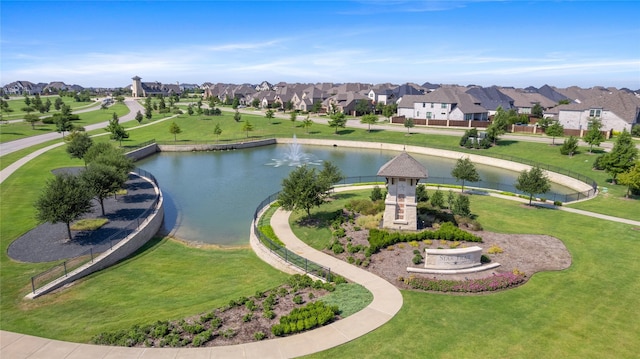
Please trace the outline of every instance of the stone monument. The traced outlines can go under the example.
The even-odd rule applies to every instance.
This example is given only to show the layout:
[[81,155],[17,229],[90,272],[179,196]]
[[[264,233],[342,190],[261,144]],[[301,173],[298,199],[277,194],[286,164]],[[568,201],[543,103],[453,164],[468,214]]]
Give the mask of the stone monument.
[[417,211],[416,188],[420,179],[425,179],[429,177],[426,168],[405,152],[400,154],[383,165],[379,170],[377,175],[385,177],[387,193],[385,200],[385,208],[383,220],[383,228],[403,230],[417,230]]

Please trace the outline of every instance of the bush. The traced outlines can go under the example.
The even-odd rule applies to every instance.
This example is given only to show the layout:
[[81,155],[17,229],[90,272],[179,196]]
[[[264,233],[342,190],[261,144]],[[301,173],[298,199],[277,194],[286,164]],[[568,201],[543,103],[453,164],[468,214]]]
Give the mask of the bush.
[[384,198],[382,192],[382,191],[379,186],[375,186],[372,190],[370,197],[371,201],[376,201],[381,200]]
[[418,278],[412,277],[405,279],[405,283],[415,289],[445,292],[461,292],[472,293],[492,291],[513,287],[522,283],[526,280],[522,271],[517,274],[511,273],[501,273],[490,277],[478,279],[458,281],[454,280],[441,280],[426,278]]
[[331,249],[335,255],[340,254],[344,252],[345,251],[342,245],[337,241],[332,245]]
[[412,259],[413,264],[418,265],[416,264],[420,264],[423,260],[423,259],[422,255],[418,253]]
[[254,333],[254,339],[257,341],[263,340],[266,336],[264,332],[260,331]]
[[631,135],[634,137],[640,137],[640,124],[636,124],[632,127],[631,131]]
[[503,253],[503,249],[496,245],[492,245],[488,250],[488,253],[491,254],[496,254]]
[[293,297],[293,302],[298,305],[303,303],[303,298],[299,295],[297,295]]
[[567,155],[571,157],[577,152],[578,146],[578,138],[574,136],[570,136],[569,138],[565,139],[563,144],[560,149],[561,154],[563,155]]

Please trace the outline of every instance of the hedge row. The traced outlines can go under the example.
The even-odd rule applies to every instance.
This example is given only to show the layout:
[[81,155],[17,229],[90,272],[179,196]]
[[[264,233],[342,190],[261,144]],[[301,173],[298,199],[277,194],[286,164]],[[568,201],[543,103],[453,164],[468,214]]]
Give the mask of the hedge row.
[[294,308],[289,314],[280,318],[280,323],[272,326],[271,329],[272,333],[277,336],[283,336],[309,330],[322,326],[331,322],[339,312],[338,306],[327,306],[323,301],[316,301],[318,302],[311,303],[301,308]]
[[377,229],[371,229],[369,232],[369,239],[370,246],[368,250],[369,254],[377,253],[381,249],[397,243],[406,242],[428,240],[444,240],[455,241],[478,242],[482,242],[482,238],[460,229],[450,222],[445,222],[436,231],[424,231],[416,233],[408,233],[408,234],[396,232],[391,233],[385,230]]
[[431,291],[448,292],[455,292],[474,293],[499,290],[517,286],[525,281],[525,275],[521,273],[516,274],[512,273],[501,273],[490,277],[480,279],[464,280],[459,281],[455,280],[442,280],[427,278],[418,278],[412,277],[405,279],[405,283],[416,289]]

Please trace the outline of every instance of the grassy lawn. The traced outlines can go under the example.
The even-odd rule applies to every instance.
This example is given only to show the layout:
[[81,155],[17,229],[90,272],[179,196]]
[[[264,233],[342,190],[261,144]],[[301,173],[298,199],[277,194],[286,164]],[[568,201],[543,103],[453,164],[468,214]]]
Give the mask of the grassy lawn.
[[399,357],[419,357],[456,358],[474,357],[527,358],[634,358],[640,349],[640,323],[637,319],[637,305],[640,294],[638,232],[630,226],[603,221],[559,211],[525,208],[519,204],[488,197],[473,196],[471,206],[486,230],[513,233],[544,233],[561,238],[571,253],[573,260],[572,266],[566,271],[537,273],[525,286],[507,291],[479,296],[447,295],[403,291],[404,304],[399,314],[386,325],[367,335],[339,347],[310,356],[314,358],[356,357],[378,358]]
[[[13,123],[0,125],[0,142],[6,142],[28,137],[56,131],[56,124],[50,124],[36,123],[33,129],[28,122],[19,122],[17,123]],[[109,121],[111,119],[114,112],[120,117],[127,114],[129,110],[127,106],[123,104],[116,104],[105,110],[98,109],[94,111],[87,112],[79,114],[80,120],[72,122],[76,126],[85,126],[101,122]]]
[[[19,119],[28,114],[21,109],[27,106],[24,101],[24,96],[19,96],[15,97],[12,97],[8,100],[6,100],[12,112],[2,112],[2,116],[3,120]],[[68,106],[73,110],[80,109],[96,105],[96,101],[88,102],[76,102],[73,97],[61,97],[64,104]],[[48,98],[52,104],[49,114],[41,114],[37,111],[31,113],[38,115],[49,115],[55,112],[54,103],[59,96],[55,95],[50,96],[40,96],[44,104]],[[32,101],[35,96],[29,96]]]
[[[636,313],[640,287],[640,252],[637,241],[639,232],[628,226],[559,211],[523,208],[518,203],[474,195],[470,206],[486,230],[516,233],[545,233],[560,238],[572,253],[573,264],[567,271],[536,274],[525,286],[513,290],[481,296],[462,296],[403,292],[405,304],[400,312],[390,323],[359,339],[314,357],[524,357],[635,357],[640,348],[640,322]],[[268,289],[282,282],[286,276],[260,261],[249,249],[232,250],[194,249],[166,239],[155,239],[137,255],[108,270],[94,274],[65,291],[33,301],[21,299],[30,290],[29,277],[49,267],[54,263],[34,264],[12,262],[6,255],[8,246],[17,237],[35,226],[33,203],[52,169],[69,165],[82,166],[82,160],[70,160],[62,146],[31,161],[0,185],[0,268],[1,329],[74,341],[85,341],[97,332],[126,328],[133,324],[185,317],[215,307],[241,295],[251,295],[258,289]],[[638,201],[621,199],[624,188],[607,184],[607,174],[591,170],[592,158],[585,149],[572,158],[560,155],[558,146],[513,141],[491,149],[487,153],[503,154],[542,161],[587,175],[609,189],[607,194],[571,207],[640,220]],[[352,139],[456,148],[458,137],[402,133],[380,130],[340,129],[341,136],[333,135],[334,129],[318,124],[312,126],[309,133],[285,119],[275,119],[271,125],[265,117],[242,114],[243,121],[249,120],[257,129],[248,134],[253,137],[299,137]],[[218,122],[223,130],[220,142],[247,138],[231,112],[222,116],[212,117],[180,115],[175,120],[182,130],[177,142],[200,141],[215,142],[214,127]],[[130,137],[123,145],[139,143],[152,139],[173,142],[173,136],[168,130],[170,120],[137,129],[129,129]],[[313,247],[322,248],[330,230],[324,228],[294,228],[294,232],[314,238]],[[360,194],[340,194],[338,200],[316,211],[327,216],[354,196],[369,196],[370,189]],[[2,157],[2,167],[36,149],[35,147]],[[108,141],[106,135],[95,141]]]

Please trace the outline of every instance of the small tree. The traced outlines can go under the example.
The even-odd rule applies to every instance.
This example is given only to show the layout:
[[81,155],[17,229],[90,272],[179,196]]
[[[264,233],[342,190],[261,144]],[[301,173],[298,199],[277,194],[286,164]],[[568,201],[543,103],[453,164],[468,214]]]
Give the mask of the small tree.
[[54,109],[57,111],[59,111],[64,103],[62,99],[60,97],[56,97],[56,99],[54,101]]
[[378,116],[377,116],[373,114],[367,114],[363,116],[362,117],[360,122],[364,124],[368,124],[368,132],[372,131],[371,130],[371,125],[377,123],[378,121]]
[[247,120],[248,121],[245,121],[242,127],[242,131],[246,132],[246,136],[248,139],[249,135],[249,132],[254,130],[254,128],[252,124]]
[[125,130],[123,126],[119,124],[119,119],[116,113],[114,111],[112,118],[109,122],[109,124],[106,128],[106,132],[107,131],[111,133],[110,138],[114,140],[119,141],[120,147],[123,139],[129,138],[129,134]]
[[272,121],[274,117],[274,111],[272,109],[268,109],[265,113],[265,116],[268,120],[269,118],[269,123],[272,124]]
[[453,190],[450,189],[448,192],[447,199],[447,207],[450,211],[451,210],[453,209],[453,205],[455,201],[455,196]]
[[260,100],[258,98],[254,98],[251,103],[252,107],[256,108],[256,109],[260,107]]
[[458,195],[453,205],[453,209],[452,210],[453,214],[465,217],[469,217],[471,216],[470,205],[470,200],[469,196],[461,194],[459,195]]
[[598,146],[605,140],[604,136],[601,132],[602,124],[600,120],[594,118],[590,119],[591,125],[587,132],[584,136],[583,140],[590,145],[589,151],[591,154],[593,145]]
[[[85,155],[89,149],[93,144],[91,137],[84,131],[75,131],[65,138],[67,142],[66,152],[73,158],[84,159]],[[85,159],[85,165],[85,167],[87,163]]]
[[537,103],[533,105],[533,106],[531,109],[531,114],[535,117],[540,119],[541,118],[544,116],[544,111],[542,107],[542,106]]
[[241,115],[237,109],[236,110],[234,114],[234,119],[236,122],[240,122],[241,120]]
[[187,112],[189,116],[192,116],[194,114],[194,110],[192,105],[190,103],[187,107]]
[[570,137],[566,139],[560,149],[561,154],[563,155],[567,155],[571,157],[577,152],[578,146],[578,138],[574,136],[570,136]]
[[144,118],[144,117],[142,113],[138,110],[136,114],[135,119],[140,125]]
[[426,187],[426,185],[422,184],[416,186],[416,201],[419,202],[426,202],[429,200],[429,196]]
[[480,177],[474,165],[468,157],[458,159],[455,166],[452,170],[451,174],[457,181],[462,180],[462,192],[464,192],[464,187],[465,181],[474,182],[480,181]]
[[387,104],[389,105],[385,105],[382,110],[382,115],[388,119],[389,119],[396,113],[397,109],[397,104]]
[[294,107],[292,100],[289,100],[285,102],[284,107],[285,111],[292,111]]
[[293,111],[290,114],[290,120],[292,123],[292,127],[296,127],[295,124],[297,117],[297,113]]
[[414,127],[415,126],[413,118],[406,118],[404,121],[404,127],[408,128],[407,129],[407,134],[410,134],[410,129]]
[[548,126],[545,132],[546,134],[547,135],[552,137],[552,145],[555,145],[555,137],[562,137],[564,134],[564,129],[562,125],[557,121],[553,122],[550,126]]
[[35,204],[36,211],[36,218],[42,222],[49,222],[53,224],[61,222],[66,224],[69,239],[72,239],[70,223],[85,214],[91,211],[91,194],[81,182],[79,178],[70,174],[61,174],[52,179],[48,180],[43,190]]
[[510,113],[506,111],[500,106],[496,110],[496,112],[491,123],[487,128],[486,132],[489,139],[495,146],[500,135],[506,133],[509,122],[509,118],[511,117]]
[[340,169],[336,165],[329,161],[323,161],[323,167],[318,176],[318,180],[325,190],[325,192],[330,191],[333,185],[341,181],[344,177]]
[[619,174],[618,177],[618,182],[619,184],[627,186],[627,189],[625,197],[629,198],[631,190],[640,190],[640,161],[636,161],[635,165],[627,171]]
[[336,112],[330,116],[330,120],[328,122],[329,126],[335,128],[335,133],[337,136],[338,132],[339,127],[343,128],[346,126],[346,122],[347,122],[345,114],[341,112]]
[[65,133],[66,132],[70,131],[73,129],[73,125],[70,120],[68,116],[61,115],[59,114],[55,114],[54,117],[54,122],[56,126],[56,130],[57,132],[62,134],[63,138]]
[[371,194],[370,195],[370,199],[375,202],[376,201],[381,200],[384,198],[383,195],[381,188],[379,186],[375,186],[372,190]]
[[305,129],[307,134],[309,133],[309,128],[313,125],[313,121],[308,116],[303,120],[302,125]]
[[182,131],[178,124],[174,123],[176,122],[174,121],[170,124],[169,129],[169,133],[173,134],[174,136],[174,142],[178,141],[177,140],[177,134],[180,134]]
[[543,131],[547,131],[546,130],[552,123],[553,122],[551,118],[547,117],[541,117],[537,122],[537,126],[541,128]]
[[24,116],[24,121],[30,123],[33,130],[34,128],[35,130],[35,123],[39,121],[40,119],[37,115],[31,114],[29,114]]
[[127,177],[129,172],[134,168],[133,161],[125,155],[123,151],[109,143],[100,142],[92,145],[84,156],[84,158],[87,164],[98,163],[110,166],[118,170],[122,176]]
[[625,129],[619,136],[616,141],[612,150],[604,155],[601,159],[600,164],[604,170],[612,176],[612,180],[614,184],[616,183],[617,175],[627,171],[634,166],[634,163],[638,155],[638,149],[636,148],[629,132]]
[[320,112],[320,111],[322,108],[322,102],[320,101],[315,101],[312,106],[311,111],[311,112],[316,113]]
[[551,187],[550,181],[548,178],[540,168],[539,166],[535,165],[529,171],[525,170],[521,172],[517,179],[515,186],[517,189],[529,195],[529,207],[532,203],[532,199],[535,194],[541,194],[545,193],[549,191]]
[[219,137],[222,132],[222,130],[218,122],[215,126],[214,131],[213,131],[216,136],[216,144],[219,140]]
[[444,206],[444,197],[443,192],[439,189],[438,188],[430,198],[430,202],[433,207],[438,208],[443,208]]

